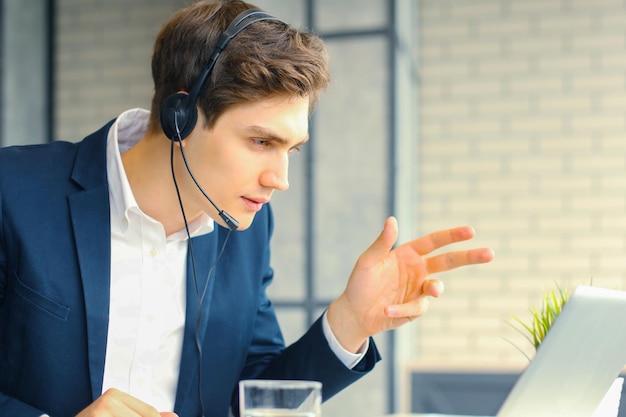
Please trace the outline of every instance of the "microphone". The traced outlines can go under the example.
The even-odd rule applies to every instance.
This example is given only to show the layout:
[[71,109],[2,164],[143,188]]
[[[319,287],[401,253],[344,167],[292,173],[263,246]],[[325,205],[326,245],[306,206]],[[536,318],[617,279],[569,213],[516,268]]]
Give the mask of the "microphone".
[[218,209],[219,211],[219,215],[229,228],[231,230],[237,230],[239,226],[239,222],[226,212]]

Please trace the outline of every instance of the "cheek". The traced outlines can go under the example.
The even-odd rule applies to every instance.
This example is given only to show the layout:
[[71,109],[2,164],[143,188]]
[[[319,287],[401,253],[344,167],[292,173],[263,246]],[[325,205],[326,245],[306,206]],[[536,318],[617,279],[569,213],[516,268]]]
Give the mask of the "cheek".
[[215,165],[211,168],[215,178],[220,178],[221,185],[216,185],[219,187],[226,184],[230,187],[244,187],[257,184],[262,171],[260,168],[258,159],[252,158],[246,158],[240,155],[227,155],[215,161]]

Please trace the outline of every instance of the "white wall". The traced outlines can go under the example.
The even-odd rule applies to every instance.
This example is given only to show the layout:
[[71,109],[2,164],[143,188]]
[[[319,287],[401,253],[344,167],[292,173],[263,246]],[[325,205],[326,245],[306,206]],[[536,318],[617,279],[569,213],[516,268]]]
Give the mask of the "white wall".
[[49,27],[47,2],[39,0],[4,0],[1,5],[0,17],[2,30],[0,50],[2,54],[1,71],[1,84],[0,145],[15,145],[47,142],[49,133],[49,106],[47,95],[49,87],[48,32]]
[[419,323],[419,359],[424,363],[502,366],[525,363],[524,357],[502,338],[524,343],[506,322],[513,315],[528,318],[527,309],[538,303],[542,289],[588,283],[623,289],[626,282],[626,145],[625,137],[626,105],[626,6],[623,1],[601,0],[532,0],[524,1],[492,0],[420,0],[420,158],[418,163],[421,181],[414,192],[419,194],[422,232],[458,224],[470,224],[476,228],[478,244],[492,247],[497,253],[493,264],[442,275],[448,289],[445,298],[433,303],[431,313]]

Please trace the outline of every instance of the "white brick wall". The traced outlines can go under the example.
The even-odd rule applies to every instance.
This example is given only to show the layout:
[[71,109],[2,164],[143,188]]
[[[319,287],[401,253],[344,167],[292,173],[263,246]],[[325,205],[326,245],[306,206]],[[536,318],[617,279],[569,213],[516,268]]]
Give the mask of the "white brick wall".
[[522,355],[503,339],[523,344],[521,337],[505,322],[513,315],[528,318],[527,309],[539,302],[541,290],[555,285],[572,286],[593,281],[594,285],[626,289],[626,6],[623,1],[559,0],[420,0],[420,153],[419,216],[423,233],[459,224],[469,224],[477,230],[476,244],[492,247],[497,253],[493,264],[456,271],[440,276],[446,284],[446,296],[431,303],[431,311],[418,324],[419,362],[468,365],[479,363],[497,367],[525,363]]
[[120,0],[97,1],[91,0],[57,0],[56,4],[55,105],[55,139],[78,141],[129,107],[140,107],[149,108],[153,90],[150,66],[150,61],[154,39],[161,26],[171,14],[183,4],[183,0],[165,1],[135,0],[131,2]]

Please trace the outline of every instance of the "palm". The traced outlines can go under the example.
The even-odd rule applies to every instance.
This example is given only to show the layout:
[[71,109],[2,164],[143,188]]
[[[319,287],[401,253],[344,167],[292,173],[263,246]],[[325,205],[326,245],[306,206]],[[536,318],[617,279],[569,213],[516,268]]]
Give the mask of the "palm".
[[349,300],[354,300],[354,304],[362,310],[361,314],[365,322],[369,324],[368,334],[375,334],[385,330],[394,328],[407,321],[406,318],[393,318],[384,314],[385,308],[391,305],[400,305],[419,298],[423,295],[423,285],[428,274],[427,264],[422,256],[414,251],[409,245],[405,244],[389,252],[387,256],[381,259],[369,258],[366,253],[360,258],[351,274],[350,281],[345,294]]

